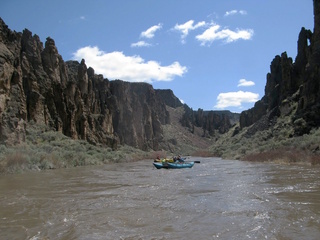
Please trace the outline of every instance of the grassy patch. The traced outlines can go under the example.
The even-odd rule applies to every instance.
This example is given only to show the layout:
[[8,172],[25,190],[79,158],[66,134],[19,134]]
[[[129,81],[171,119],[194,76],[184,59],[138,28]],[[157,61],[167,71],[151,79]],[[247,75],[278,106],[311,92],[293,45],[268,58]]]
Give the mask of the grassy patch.
[[117,151],[113,151],[111,148],[103,146],[95,146],[83,140],[73,140],[63,135],[62,133],[45,129],[45,127],[31,126],[28,130],[27,138],[25,143],[21,145],[11,147],[7,147],[4,145],[0,145],[0,173],[2,174],[15,173],[27,171],[41,170],[74,167],[90,165],[99,165],[108,163],[137,161],[137,160],[153,158],[158,154],[162,156],[167,154],[164,152],[146,152],[127,146],[120,146]]

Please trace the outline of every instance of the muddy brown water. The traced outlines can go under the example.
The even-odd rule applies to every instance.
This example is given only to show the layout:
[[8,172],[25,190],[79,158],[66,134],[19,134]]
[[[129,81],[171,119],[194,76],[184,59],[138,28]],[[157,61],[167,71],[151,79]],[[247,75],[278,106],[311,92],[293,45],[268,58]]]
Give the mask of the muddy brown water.
[[252,163],[214,158],[190,158],[201,162],[190,169],[156,170],[150,160],[133,163],[113,164],[101,166],[57,170],[4,176],[0,176],[0,239],[126,239],[284,239],[320,239],[320,167]]

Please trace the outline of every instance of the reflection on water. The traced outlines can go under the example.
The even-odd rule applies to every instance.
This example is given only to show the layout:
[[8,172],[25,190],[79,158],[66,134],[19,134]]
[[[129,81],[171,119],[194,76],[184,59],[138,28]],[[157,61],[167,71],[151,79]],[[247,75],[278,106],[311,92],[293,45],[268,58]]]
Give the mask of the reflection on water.
[[318,239],[320,235],[320,171],[319,167],[266,164],[224,160],[213,158],[192,158],[202,162],[191,169],[157,170],[153,167],[151,161],[59,170],[0,177],[0,239],[173,239]]

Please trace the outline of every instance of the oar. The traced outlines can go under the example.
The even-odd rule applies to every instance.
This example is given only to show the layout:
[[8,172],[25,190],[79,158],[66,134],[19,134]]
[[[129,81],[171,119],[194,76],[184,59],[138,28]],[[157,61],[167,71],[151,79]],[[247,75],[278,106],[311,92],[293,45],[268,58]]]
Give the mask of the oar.
[[[200,163],[200,161],[192,161],[195,163]],[[186,159],[189,159],[189,157],[186,157]]]
[[[200,161],[192,161],[195,163],[200,163]],[[189,159],[189,158],[190,157],[186,158]]]
[[[200,163],[200,161],[194,161],[194,163]],[[185,158],[188,159],[189,159],[189,157]]]

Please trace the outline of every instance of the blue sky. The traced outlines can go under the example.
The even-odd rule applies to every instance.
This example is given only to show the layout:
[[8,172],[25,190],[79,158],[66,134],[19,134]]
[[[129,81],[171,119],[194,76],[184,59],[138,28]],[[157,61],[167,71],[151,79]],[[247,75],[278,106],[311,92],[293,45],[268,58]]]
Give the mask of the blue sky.
[[230,110],[234,112],[240,112],[252,107],[264,94],[266,75],[270,70],[270,64],[274,57],[285,51],[294,60],[296,56],[298,35],[302,27],[313,30],[313,0],[142,0],[54,0],[0,0],[0,16],[11,29],[21,33],[25,28],[38,35],[43,43],[48,36],[54,39],[59,52],[65,61],[73,59],[80,61],[84,58],[88,67],[94,68],[97,74],[102,74],[110,80],[118,79],[134,82],[141,81],[151,83],[155,89],[172,89],[175,95],[194,110],[201,108],[205,110]]

